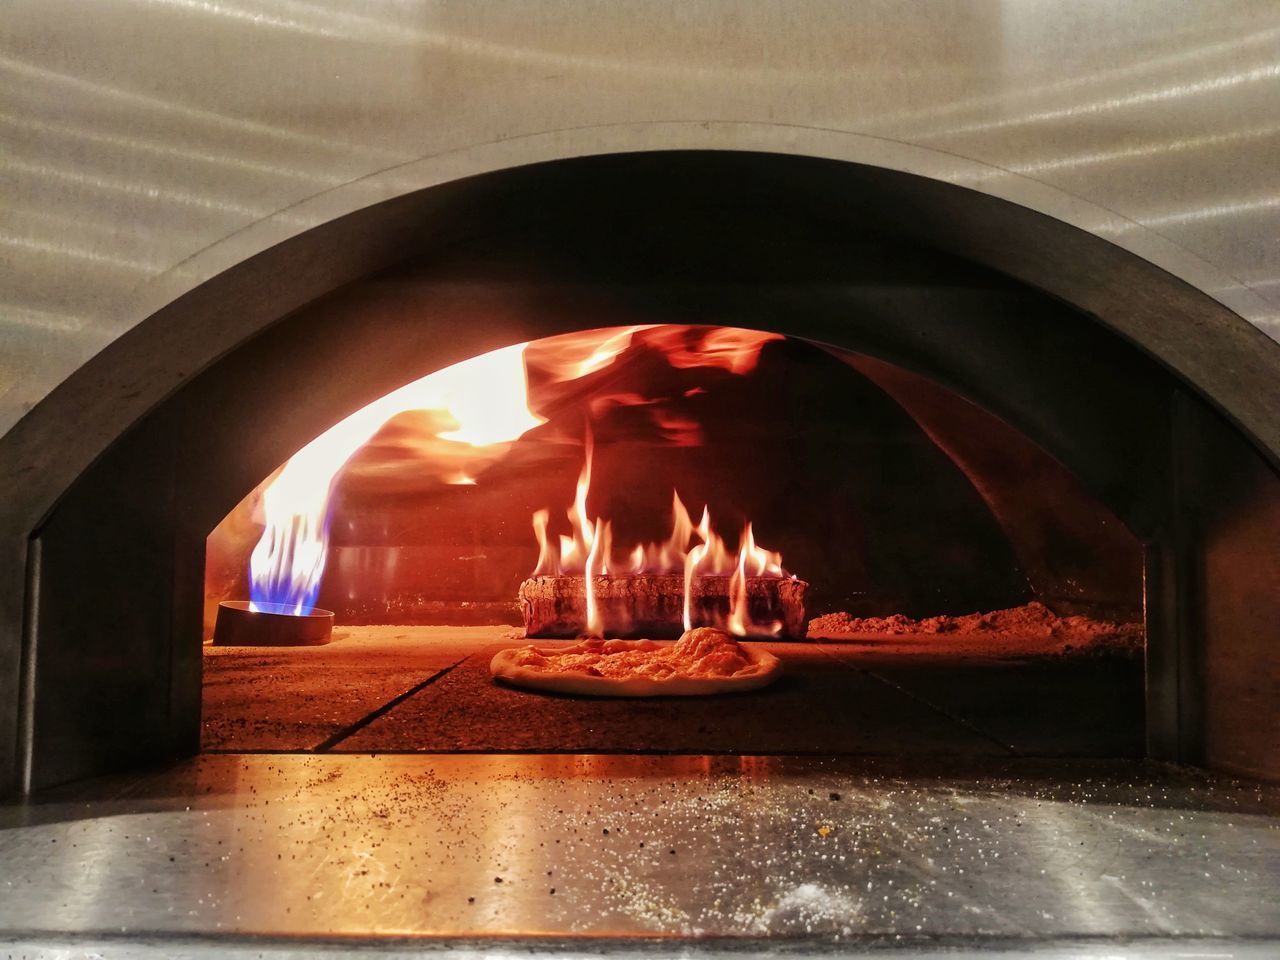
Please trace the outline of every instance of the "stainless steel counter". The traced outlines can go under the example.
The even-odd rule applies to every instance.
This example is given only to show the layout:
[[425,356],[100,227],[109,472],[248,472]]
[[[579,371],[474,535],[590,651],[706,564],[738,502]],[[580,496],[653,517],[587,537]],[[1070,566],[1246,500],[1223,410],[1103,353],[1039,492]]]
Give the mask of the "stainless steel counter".
[[1069,952],[1100,937],[1177,947],[1200,955],[1243,956],[1259,944],[1280,942],[1280,788],[1235,783],[1143,764],[975,759],[928,762],[732,757],[218,755],[204,757],[168,772],[92,783],[0,809],[0,941],[22,951],[116,943],[118,952],[198,940],[194,953],[259,937],[281,957],[302,942],[395,947],[394,938],[430,938],[431,943],[517,938],[504,951],[573,939],[584,952],[642,947],[656,937],[665,953],[692,943],[757,951],[764,937],[805,949],[894,944],[926,953],[940,945],[995,944]]

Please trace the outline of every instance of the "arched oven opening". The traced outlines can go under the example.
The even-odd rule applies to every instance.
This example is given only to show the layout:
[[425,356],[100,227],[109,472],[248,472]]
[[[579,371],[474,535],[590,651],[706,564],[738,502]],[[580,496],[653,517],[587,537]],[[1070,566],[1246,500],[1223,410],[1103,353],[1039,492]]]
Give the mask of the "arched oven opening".
[[[660,321],[690,310],[598,293],[580,314],[648,322],[576,331],[500,348],[426,375],[367,405],[307,444],[239,503],[209,535],[205,565],[203,749],[220,751],[709,753],[1138,756],[1144,752],[1142,550],[1138,539],[1066,469],[1020,432],[946,388],[884,360],[763,330]],[[534,695],[493,680],[490,661],[504,649],[579,650],[578,638],[672,640],[695,627],[714,627],[780,658],[783,680],[736,696],[599,699]],[[307,611],[333,611],[333,644],[311,644]],[[505,302],[541,309],[509,288],[484,307],[463,306],[463,322]],[[597,676],[599,664],[574,662],[570,676]]]
[[[1160,757],[1274,775],[1274,709],[1252,664],[1274,604],[1274,541],[1280,486],[1271,464],[1212,406],[1145,353],[1084,312],[1010,277],[924,242],[908,223],[836,200],[839,181],[804,176],[783,158],[691,154],[568,162],[491,178],[511,186],[457,199],[381,268],[292,312],[193,378],[122,437],[67,493],[33,538],[26,783],[32,787],[207,751],[506,752]],[[783,679],[767,688],[727,697],[614,701],[518,692],[491,679],[488,664],[498,649],[592,637],[668,637],[711,624],[783,660]],[[317,606],[335,613],[330,644],[252,648],[231,624],[211,643],[223,601],[296,615]]]

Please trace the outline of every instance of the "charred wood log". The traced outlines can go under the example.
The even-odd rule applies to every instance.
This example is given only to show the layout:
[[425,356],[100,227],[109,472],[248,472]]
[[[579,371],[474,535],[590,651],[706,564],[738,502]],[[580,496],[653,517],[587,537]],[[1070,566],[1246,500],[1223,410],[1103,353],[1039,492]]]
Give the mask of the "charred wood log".
[[[608,637],[665,639],[679,637],[683,631],[684,580],[682,575],[605,575],[594,579],[596,599]],[[572,638],[584,635],[587,624],[585,582],[582,576],[538,576],[526,580],[519,586],[518,597],[528,638]],[[801,639],[806,635],[804,596],[809,584],[799,579],[747,577],[746,588],[748,615],[755,629],[748,629],[749,636]],[[692,583],[691,618],[694,626],[725,626],[730,616],[730,576],[697,577]],[[769,629],[776,623],[780,625],[776,633]]]

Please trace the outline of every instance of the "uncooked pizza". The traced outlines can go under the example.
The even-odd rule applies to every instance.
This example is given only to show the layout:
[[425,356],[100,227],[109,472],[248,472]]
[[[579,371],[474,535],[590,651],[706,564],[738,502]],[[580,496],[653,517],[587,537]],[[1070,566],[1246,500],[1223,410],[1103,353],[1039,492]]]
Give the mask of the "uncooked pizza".
[[500,651],[489,664],[493,677],[511,685],[535,690],[579,695],[611,697],[691,696],[754,690],[770,684],[781,672],[781,661],[761,647],[741,645],[725,632],[709,628],[697,628],[687,631],[678,641],[663,643],[646,640],[585,640],[566,647],[544,648],[532,645]]

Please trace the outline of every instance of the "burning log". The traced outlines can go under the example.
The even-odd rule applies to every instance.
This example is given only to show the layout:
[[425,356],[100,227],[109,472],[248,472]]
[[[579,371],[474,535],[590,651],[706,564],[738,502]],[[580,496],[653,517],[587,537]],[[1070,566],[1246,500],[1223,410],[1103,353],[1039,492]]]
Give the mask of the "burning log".
[[[601,575],[593,579],[595,599],[608,636],[620,638],[678,638],[683,631],[684,577],[678,574]],[[584,576],[535,576],[522,582],[517,592],[528,638],[574,638],[586,633],[587,603]],[[791,577],[749,577],[745,578],[747,614],[746,636],[803,639],[806,633],[804,598],[808,583]],[[731,576],[698,576],[692,580],[690,601],[692,626],[722,626],[729,622],[731,607]]]

